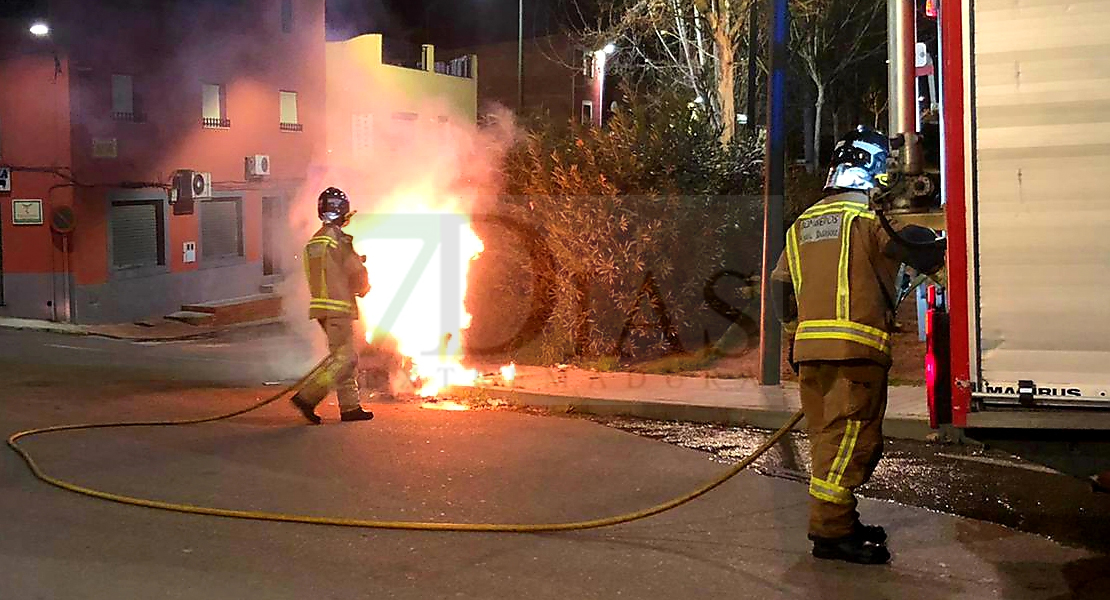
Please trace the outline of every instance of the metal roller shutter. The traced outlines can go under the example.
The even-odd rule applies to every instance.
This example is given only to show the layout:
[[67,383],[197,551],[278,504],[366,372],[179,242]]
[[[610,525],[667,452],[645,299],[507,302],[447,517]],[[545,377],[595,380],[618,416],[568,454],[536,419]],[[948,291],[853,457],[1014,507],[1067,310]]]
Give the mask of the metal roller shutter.
[[1107,301],[1107,283],[1110,279],[1110,199],[1104,177],[1110,154],[1110,6],[1102,1],[1039,0],[1025,3],[1008,0],[975,0],[974,11],[977,198],[977,241],[980,369],[983,383],[1006,388],[1023,379],[1051,389],[1079,389],[1083,396],[1101,400],[1110,393],[1110,305]]
[[112,204],[111,211],[112,250],[113,266],[117,269],[126,269],[155,266],[163,264],[160,240],[161,220],[159,214],[159,204],[155,202],[127,202]]
[[207,200],[203,202],[201,212],[201,247],[202,257],[207,260],[243,256],[242,221],[241,198],[236,198]]

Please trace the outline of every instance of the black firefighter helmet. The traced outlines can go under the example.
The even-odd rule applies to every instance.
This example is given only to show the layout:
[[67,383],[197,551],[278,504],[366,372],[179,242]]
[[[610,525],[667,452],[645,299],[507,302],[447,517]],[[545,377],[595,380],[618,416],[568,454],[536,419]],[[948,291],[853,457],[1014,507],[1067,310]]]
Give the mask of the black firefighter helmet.
[[340,189],[333,187],[329,187],[321,193],[318,199],[318,215],[321,221],[327,224],[344,226],[350,214],[350,203],[347,195]]
[[884,185],[887,173],[887,160],[890,153],[889,140],[885,135],[869,127],[860,125],[839,141],[833,151],[829,174],[825,186],[825,191],[848,190],[866,191]]

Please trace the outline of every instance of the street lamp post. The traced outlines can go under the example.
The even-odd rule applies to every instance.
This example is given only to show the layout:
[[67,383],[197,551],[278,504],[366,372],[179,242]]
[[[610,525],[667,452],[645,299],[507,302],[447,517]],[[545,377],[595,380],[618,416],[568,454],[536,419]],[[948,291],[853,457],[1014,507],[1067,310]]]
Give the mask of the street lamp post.
[[785,144],[786,130],[785,118],[786,72],[788,63],[789,5],[787,0],[773,0],[769,3],[770,15],[770,27],[766,156],[765,160],[763,256],[761,278],[760,365],[760,385],[779,385],[781,368],[781,340],[782,327],[774,311],[775,301],[782,302],[782,298],[774,298],[770,277],[784,245]]

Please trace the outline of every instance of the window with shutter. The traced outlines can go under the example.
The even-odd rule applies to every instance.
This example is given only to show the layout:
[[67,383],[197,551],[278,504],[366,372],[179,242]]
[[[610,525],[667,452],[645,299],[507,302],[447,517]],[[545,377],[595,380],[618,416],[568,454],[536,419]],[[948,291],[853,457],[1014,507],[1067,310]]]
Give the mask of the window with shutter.
[[162,203],[158,201],[129,201],[127,202],[114,202],[111,207],[110,219],[113,267],[118,270],[132,269],[165,265],[164,234]]
[[218,198],[202,201],[200,215],[201,225],[201,255],[204,260],[224,259],[244,256],[242,217],[242,198]]

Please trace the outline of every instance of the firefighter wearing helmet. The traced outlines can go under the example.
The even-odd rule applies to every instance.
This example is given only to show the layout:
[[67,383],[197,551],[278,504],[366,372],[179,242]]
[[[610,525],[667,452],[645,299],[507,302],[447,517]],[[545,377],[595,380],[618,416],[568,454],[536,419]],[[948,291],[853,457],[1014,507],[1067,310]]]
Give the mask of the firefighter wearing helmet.
[[306,245],[304,252],[304,264],[311,296],[309,317],[317,321],[325,331],[333,360],[308,381],[301,391],[292,398],[292,402],[311,423],[318,424],[322,421],[314,409],[332,389],[337,391],[341,421],[365,421],[373,418],[373,413],[360,407],[357,381],[358,357],[355,342],[355,322],[358,317],[356,298],[365,296],[369,291],[368,273],[364,265],[365,257],[358,255],[353,246],[353,238],[342,231],[353,215],[347,195],[337,188],[329,187],[318,197],[318,215],[323,224]]
[[886,185],[889,140],[879,132],[860,126],[836,145],[825,189],[826,196],[803,213],[788,231],[785,250],[771,278],[782,318],[793,333],[790,361],[799,378],[802,407],[806,416],[811,452],[809,537],[814,557],[866,564],[884,564],[890,560],[884,528],[860,523],[854,490],[868,481],[881,456],[883,444],[882,423],[886,408],[888,375],[898,291],[895,283],[902,263],[928,275],[943,267],[944,245],[926,228],[893,224],[871,207],[871,196]]

